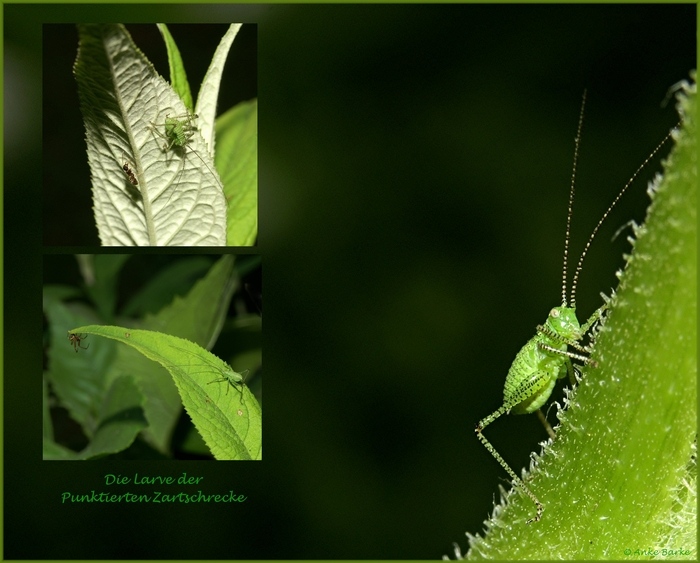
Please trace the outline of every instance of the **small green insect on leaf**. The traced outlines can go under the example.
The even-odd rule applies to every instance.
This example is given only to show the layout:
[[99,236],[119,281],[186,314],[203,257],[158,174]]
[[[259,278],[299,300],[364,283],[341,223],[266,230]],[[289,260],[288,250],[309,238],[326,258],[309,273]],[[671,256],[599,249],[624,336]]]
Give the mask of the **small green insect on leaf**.
[[[175,152],[182,160],[181,167],[175,185],[171,191],[166,206],[176,191],[182,174],[185,168],[188,153],[195,154],[206,170],[208,179],[216,183],[223,194],[224,188],[213,165],[208,164],[204,157],[192,146],[195,135],[200,133],[194,122],[198,116],[189,112],[182,115],[173,117],[166,115],[164,122],[160,124],[150,122],[154,133],[164,139],[163,153]],[[165,132],[159,131],[160,126]]]
[[171,344],[170,346],[189,356],[192,360],[191,363],[178,365],[171,365],[172,368],[188,368],[188,373],[190,376],[196,374],[210,374],[213,376],[220,376],[206,383],[207,385],[215,383],[227,382],[226,389],[227,395],[230,386],[240,391],[241,401],[243,401],[243,388],[245,385],[245,373],[239,373],[233,370],[231,366],[220,360],[215,356],[211,355],[197,354],[183,348]]
[[245,385],[245,376],[247,375],[247,371],[240,374],[234,371],[230,368],[228,368],[221,372],[223,377],[214,380],[208,383],[210,384],[215,383],[227,382],[230,384],[226,386],[226,392],[227,394],[230,387],[238,388],[241,394],[242,399],[242,390]]

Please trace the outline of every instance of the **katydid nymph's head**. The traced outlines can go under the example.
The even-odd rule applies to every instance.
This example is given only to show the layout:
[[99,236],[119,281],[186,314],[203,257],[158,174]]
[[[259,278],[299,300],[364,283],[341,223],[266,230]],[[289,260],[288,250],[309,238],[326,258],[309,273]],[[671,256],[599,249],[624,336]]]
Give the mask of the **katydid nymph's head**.
[[566,339],[571,339],[578,340],[581,336],[581,329],[580,324],[576,316],[575,308],[565,306],[561,306],[551,309],[545,324],[550,329],[556,334]]

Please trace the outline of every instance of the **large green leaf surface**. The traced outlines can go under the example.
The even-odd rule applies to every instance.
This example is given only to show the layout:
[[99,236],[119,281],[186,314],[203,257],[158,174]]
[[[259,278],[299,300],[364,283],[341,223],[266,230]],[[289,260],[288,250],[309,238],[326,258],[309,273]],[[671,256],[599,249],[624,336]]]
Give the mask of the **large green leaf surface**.
[[195,426],[215,457],[220,460],[256,460],[262,457],[262,435],[261,410],[254,396],[243,383],[243,377],[232,370],[225,362],[189,340],[152,331],[140,330],[111,326],[89,325],[73,329],[71,333],[96,335],[115,340],[131,347],[150,359],[162,365],[173,378],[183,403]]
[[[87,150],[92,179],[94,210],[101,243],[107,246],[213,246],[226,244],[226,199],[206,143],[199,132],[197,121],[172,88],[156,71],[141,51],[136,47],[126,29],[119,25],[79,25],[80,46],[74,69],[86,131]],[[186,144],[169,146],[166,124],[168,117],[186,125],[190,133]],[[216,100],[208,102],[215,107]]]

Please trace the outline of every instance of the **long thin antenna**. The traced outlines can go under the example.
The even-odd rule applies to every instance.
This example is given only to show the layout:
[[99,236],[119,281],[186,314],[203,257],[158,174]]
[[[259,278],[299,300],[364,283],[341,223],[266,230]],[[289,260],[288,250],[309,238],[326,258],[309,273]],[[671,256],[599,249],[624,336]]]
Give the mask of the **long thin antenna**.
[[567,307],[567,298],[566,294],[567,282],[568,254],[570,238],[570,233],[575,187],[575,181],[576,171],[584,112],[586,97],[586,91],[584,88],[582,99],[579,120],[575,142],[575,146],[573,166],[571,180],[566,228],[562,278],[562,306]]
[[[637,169],[610,205],[601,218],[593,230],[584,248],[577,265],[572,283],[571,294],[571,308],[575,308],[575,293],[578,279],[582,266],[583,261],[596,234],[602,224],[617,203],[630,185],[631,185],[638,175],[672,135],[675,128],[669,132],[659,144]],[[681,126],[680,121],[676,127]]]

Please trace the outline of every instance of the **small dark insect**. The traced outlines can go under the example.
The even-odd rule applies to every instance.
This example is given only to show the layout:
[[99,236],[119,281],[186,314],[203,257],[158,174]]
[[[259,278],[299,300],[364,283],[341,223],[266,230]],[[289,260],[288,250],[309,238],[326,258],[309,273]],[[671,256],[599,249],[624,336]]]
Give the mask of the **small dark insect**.
[[81,341],[87,338],[89,336],[87,335],[73,334],[69,333],[68,338],[71,345],[73,345],[76,353],[78,352],[78,348],[87,349],[89,348],[89,343],[86,347],[81,345]]
[[122,167],[129,180],[132,185],[137,186],[138,186],[138,181],[135,175],[126,159],[124,159],[124,162]]
[[128,177],[129,180],[132,185],[137,186],[138,186],[138,181],[135,176],[135,175],[128,165],[128,163],[124,163],[123,168]]

